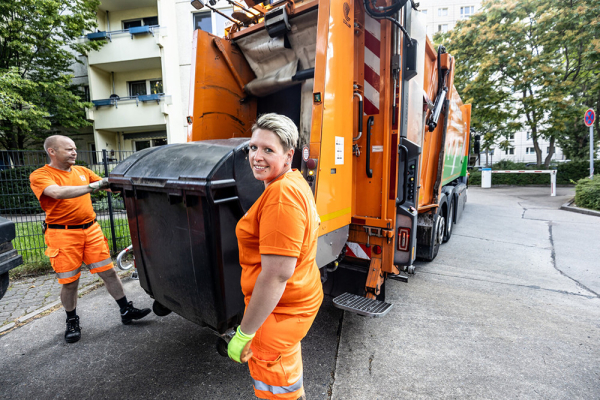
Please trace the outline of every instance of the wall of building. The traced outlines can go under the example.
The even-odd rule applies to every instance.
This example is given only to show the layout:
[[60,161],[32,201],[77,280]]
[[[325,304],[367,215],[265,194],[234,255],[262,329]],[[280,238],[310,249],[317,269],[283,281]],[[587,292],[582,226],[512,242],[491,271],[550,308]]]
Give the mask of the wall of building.
[[[440,25],[446,26],[449,31],[454,27],[457,21],[461,19],[461,7],[473,7],[475,13],[481,8],[481,0],[449,0],[445,1],[433,0],[421,0],[419,8],[421,12],[426,13],[427,29],[427,34],[431,37],[439,30]],[[439,12],[444,9],[446,10],[445,15],[439,15],[444,13]]]

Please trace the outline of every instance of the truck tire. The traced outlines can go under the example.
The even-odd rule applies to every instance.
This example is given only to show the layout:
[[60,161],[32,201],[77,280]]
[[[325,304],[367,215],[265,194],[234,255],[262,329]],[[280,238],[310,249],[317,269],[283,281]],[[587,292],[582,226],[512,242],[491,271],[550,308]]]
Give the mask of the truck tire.
[[446,219],[446,226],[443,239],[443,243],[449,241],[452,235],[453,227],[454,223],[454,219],[453,214],[454,216],[455,203],[454,199],[449,202],[449,207]]
[[433,217],[433,228],[430,232],[430,243],[424,251],[419,251],[417,256],[421,259],[425,261],[433,261],[437,255],[441,244],[443,240],[445,232],[445,219],[443,215],[439,214],[435,214]]

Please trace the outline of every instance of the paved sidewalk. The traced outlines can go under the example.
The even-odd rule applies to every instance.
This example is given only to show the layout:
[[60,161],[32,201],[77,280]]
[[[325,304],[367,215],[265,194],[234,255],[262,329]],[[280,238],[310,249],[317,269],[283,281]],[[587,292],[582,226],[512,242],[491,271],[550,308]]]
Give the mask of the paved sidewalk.
[[[16,280],[11,279],[9,287],[5,295],[0,301],[0,335],[18,325],[27,321],[45,311],[61,305],[59,296],[61,288],[54,273],[48,273],[50,274]],[[90,272],[82,268],[79,287],[79,293],[83,294],[103,284],[102,280],[95,274],[88,273]],[[120,271],[117,269],[118,274],[122,277],[132,271]]]

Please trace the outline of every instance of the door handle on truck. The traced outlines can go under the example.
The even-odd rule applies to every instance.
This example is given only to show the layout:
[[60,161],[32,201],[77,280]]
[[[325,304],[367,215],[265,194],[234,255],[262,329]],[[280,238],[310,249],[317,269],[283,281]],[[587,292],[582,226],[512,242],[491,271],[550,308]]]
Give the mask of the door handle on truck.
[[366,173],[369,178],[372,178],[372,174],[373,172],[370,166],[371,150],[372,152],[371,145],[371,127],[373,126],[374,122],[374,118],[375,117],[371,116],[368,118],[367,127],[367,145],[366,166]]
[[408,151],[407,147],[399,143],[398,147],[399,153],[404,152],[404,175],[402,191],[402,201],[397,203],[396,205],[399,206],[403,205],[405,203],[407,195],[406,194],[406,190],[408,181],[408,167],[409,169],[408,160]]
[[353,137],[353,141],[356,141],[361,138],[362,134],[363,124],[363,97],[357,91],[353,94],[359,98],[358,117],[358,135],[355,137]]

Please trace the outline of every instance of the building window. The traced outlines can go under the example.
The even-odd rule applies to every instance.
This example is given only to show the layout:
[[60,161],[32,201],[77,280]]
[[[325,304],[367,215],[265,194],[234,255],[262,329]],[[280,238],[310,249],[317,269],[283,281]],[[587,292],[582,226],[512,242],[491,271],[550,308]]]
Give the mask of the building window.
[[448,24],[442,24],[438,25],[438,32],[447,33],[448,31]]
[[151,94],[160,94],[164,93],[162,83],[162,79],[152,79],[150,80],[146,80],[134,81],[128,82],[129,92],[129,96],[133,97],[135,96]]
[[150,80],[149,83],[150,94],[160,94],[164,93],[163,90],[162,80],[161,79],[157,79],[155,80]]
[[531,139],[531,134],[529,131],[526,136],[526,139],[529,140]]
[[133,27],[148,26],[154,26],[158,25],[158,18],[159,17],[155,16],[154,17],[150,17],[134,19],[125,21],[122,21],[123,26],[123,30],[127,30]]
[[448,8],[438,8],[438,16],[448,16]]
[[89,86],[87,85],[82,87],[83,95],[83,101],[88,102],[90,102],[90,95]]
[[550,147],[547,147],[546,155],[547,153],[548,155],[550,151]]
[[460,17],[463,18],[467,18],[474,14],[474,6],[467,6],[465,7],[460,7]]
[[194,21],[194,30],[199,29],[209,33],[212,33],[212,24],[211,13],[209,12],[202,12],[200,13],[196,13],[193,15]]
[[512,134],[507,135],[507,139],[510,140],[514,140],[514,133],[510,133]]
[[132,96],[145,95],[147,94],[146,81],[144,80],[142,81],[137,81],[129,82],[129,95]]
[[[220,36],[224,36],[226,27],[232,24],[229,20],[221,15],[216,13],[206,12],[194,13],[193,16],[194,20],[193,25],[193,30],[199,29],[204,31],[210,33]],[[233,8],[225,8],[218,10],[226,15],[233,13]],[[214,31],[213,28],[213,14],[214,16]]]
[[526,154],[535,154],[535,148],[533,147],[527,147],[526,150]]
[[159,138],[155,139],[151,139],[141,140],[135,141],[135,151],[140,151],[147,148],[160,146],[168,144],[167,143],[167,139],[165,138]]
[[512,148],[508,148],[505,152],[506,155],[514,155],[514,148],[510,147]]
[[427,15],[427,9],[423,9],[422,11],[421,9],[421,13],[425,15]]

